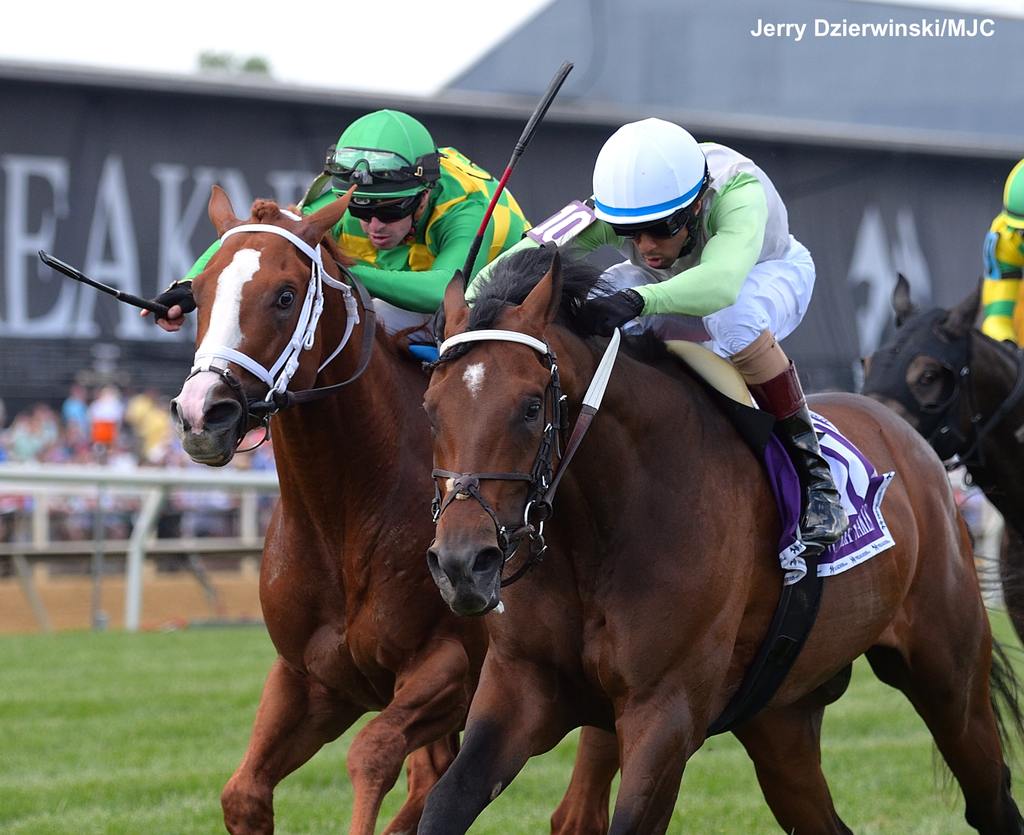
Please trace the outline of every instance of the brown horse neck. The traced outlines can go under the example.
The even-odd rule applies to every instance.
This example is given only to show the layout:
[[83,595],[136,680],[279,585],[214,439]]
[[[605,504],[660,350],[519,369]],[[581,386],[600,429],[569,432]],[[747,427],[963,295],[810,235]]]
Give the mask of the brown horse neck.
[[[589,490],[588,485],[607,485],[610,479],[634,482],[639,492],[654,474],[637,465],[638,458],[660,459],[662,465],[685,467],[694,474],[685,489],[700,490],[699,468],[710,452],[720,461],[748,453],[731,426],[700,385],[670,355],[656,365],[639,360],[620,348],[602,403],[580,452],[570,464],[564,479],[578,484],[592,506],[603,508],[613,519],[619,513],[614,501],[604,489]],[[604,349],[575,338],[559,340],[558,354],[563,386],[570,408],[570,430]],[[624,489],[620,486],[614,492],[621,495]],[[686,502],[686,495],[679,495],[680,502]]]
[[[318,402],[295,406],[278,413],[273,420],[273,443],[283,502],[300,501],[307,506],[340,516],[343,508],[358,507],[361,520],[365,524],[368,507],[399,488],[415,471],[429,469],[429,431],[421,406],[427,378],[414,362],[399,355],[381,326],[377,326],[369,364],[358,379]],[[354,373],[360,361],[365,320],[354,328],[348,345],[317,377],[313,386],[325,386],[344,381]],[[323,324],[324,357],[328,356],[341,339],[344,329],[344,306],[336,303],[325,305]],[[430,497],[425,493],[423,503],[426,508]]]

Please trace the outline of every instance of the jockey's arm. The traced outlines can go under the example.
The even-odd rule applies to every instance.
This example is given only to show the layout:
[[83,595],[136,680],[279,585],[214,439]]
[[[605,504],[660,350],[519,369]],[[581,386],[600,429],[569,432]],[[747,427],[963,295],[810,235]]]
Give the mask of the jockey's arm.
[[647,284],[634,288],[644,299],[643,315],[664,313],[705,316],[734,304],[744,281],[760,256],[767,224],[767,202],[763,187],[754,176],[740,172],[718,194],[711,207],[707,223],[709,235],[698,264],[663,282]]
[[994,221],[985,239],[983,252],[984,276],[982,295],[983,318],[981,329],[984,334],[998,341],[1019,342],[1014,327],[1014,316],[1021,288],[1024,257],[1015,244],[1014,235],[1004,224],[1000,215]]

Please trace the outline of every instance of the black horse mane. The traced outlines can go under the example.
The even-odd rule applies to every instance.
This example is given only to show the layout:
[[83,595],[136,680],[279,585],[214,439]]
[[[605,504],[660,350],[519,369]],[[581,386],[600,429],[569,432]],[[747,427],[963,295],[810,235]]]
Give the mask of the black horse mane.
[[[528,248],[514,253],[496,263],[486,281],[481,284],[471,310],[468,330],[493,328],[503,312],[522,303],[551,267],[554,254],[554,247]],[[584,328],[579,316],[579,311],[590,293],[595,290],[602,294],[612,290],[602,278],[602,269],[585,261],[572,258],[560,253],[562,291],[559,310],[555,321],[579,337],[586,339],[594,335]],[[644,335],[623,339],[623,347],[636,359],[654,365],[666,360],[676,364],[662,342],[652,335]],[[444,333],[443,312],[435,322],[435,333]],[[458,345],[452,352],[453,358],[461,353]]]
[[[480,286],[469,320],[469,330],[493,327],[503,311],[522,303],[551,267],[554,254],[554,247],[541,247],[522,250],[503,259],[495,264],[487,281]],[[561,264],[562,294],[557,321],[579,335],[586,336],[580,329],[577,319],[580,308],[592,290],[606,291],[601,278],[601,270],[586,262],[560,256]]]

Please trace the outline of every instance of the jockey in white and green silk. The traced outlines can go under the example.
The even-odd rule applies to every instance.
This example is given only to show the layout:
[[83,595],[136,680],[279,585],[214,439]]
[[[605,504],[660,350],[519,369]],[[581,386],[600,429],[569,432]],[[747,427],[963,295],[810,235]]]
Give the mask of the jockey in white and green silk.
[[[351,270],[374,298],[378,317],[390,332],[424,324],[441,303],[444,290],[456,270],[462,268],[498,182],[454,148],[437,148],[427,129],[415,118],[394,110],[382,110],[365,115],[351,124],[328,152],[324,172],[313,181],[299,207],[306,215],[341,197],[352,184],[356,186],[347,212],[331,232],[345,254],[358,260]],[[530,226],[514,197],[505,189],[499,198],[471,274],[519,240]],[[207,249],[185,277],[185,283],[200,273],[219,245],[219,240]],[[190,290],[179,282],[157,300],[175,303]]]
[[[604,274],[613,292],[588,299],[580,313],[582,327],[605,336],[618,326],[629,332],[652,331],[664,338],[683,338],[699,341],[734,364],[761,407],[777,417],[777,432],[789,451],[803,487],[802,540],[814,553],[837,541],[849,523],[817,439],[796,370],[778,342],[794,330],[807,312],[815,280],[815,266],[807,249],[789,233],[787,209],[768,176],[750,160],[725,145],[698,142],[683,128],[657,118],[624,125],[605,143],[594,166],[594,196],[587,204],[577,203],[537,226],[518,247],[538,245],[538,241],[551,240],[572,250],[587,252],[609,244],[628,257]],[[485,282],[489,267],[476,278]]]
[[982,297],[983,313],[982,332],[997,340],[1008,340],[1020,345],[1024,344],[1024,313],[1018,303],[1024,276],[1024,159],[1014,166],[1005,183],[1003,195],[1003,210],[995,218],[985,239],[983,252],[984,274]]

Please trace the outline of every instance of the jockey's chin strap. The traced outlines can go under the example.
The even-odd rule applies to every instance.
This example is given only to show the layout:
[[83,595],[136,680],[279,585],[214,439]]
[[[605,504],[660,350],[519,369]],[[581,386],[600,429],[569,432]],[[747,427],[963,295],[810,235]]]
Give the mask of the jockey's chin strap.
[[[221,243],[233,235],[243,233],[269,233],[285,238],[310,259],[311,269],[306,293],[292,336],[275,362],[268,368],[246,354],[225,345],[216,345],[197,351],[189,377],[208,370],[222,377],[242,403],[244,415],[256,417],[266,428],[270,416],[282,408],[323,398],[355,380],[365,371],[370,359],[375,328],[375,316],[371,299],[363,286],[339,264],[339,268],[346,274],[359,295],[365,321],[361,360],[354,374],[344,382],[298,392],[290,392],[286,389],[299,366],[302,352],[313,347],[319,322],[324,306],[324,284],[342,292],[345,301],[346,319],[344,334],[336,347],[317,369],[318,374],[339,355],[350,340],[354,327],[360,322],[359,306],[348,284],[334,278],[325,271],[319,247],[314,248],[293,233],[281,227],[268,224],[242,224],[226,231],[220,238]],[[228,363],[233,363],[249,372],[269,388],[263,401],[250,403],[245,395],[242,385],[231,373]]]
[[[525,538],[530,539],[530,553],[526,562],[510,576],[500,581],[503,587],[515,582],[542,559],[547,547],[543,537],[544,524],[551,516],[554,497],[558,486],[600,406],[619,349],[620,335],[618,329],[614,331],[583,400],[581,411],[563,453],[559,442],[567,425],[565,396],[562,392],[555,353],[546,342],[523,333],[505,330],[479,330],[462,333],[445,340],[439,348],[440,362],[447,361],[446,352],[457,345],[485,341],[503,341],[526,345],[541,355],[542,362],[550,369],[550,379],[545,391],[545,416],[547,421],[531,472],[476,472],[460,473],[438,468],[433,469],[435,492],[432,509],[435,526],[452,501],[473,498],[489,516],[495,528],[498,544],[503,553],[503,567],[512,559]],[[528,487],[522,525],[511,531],[499,521],[497,513],[480,492],[480,482],[488,480],[525,481]],[[438,478],[451,480],[451,487],[443,497]],[[557,453],[558,459],[557,471],[552,461]]]

